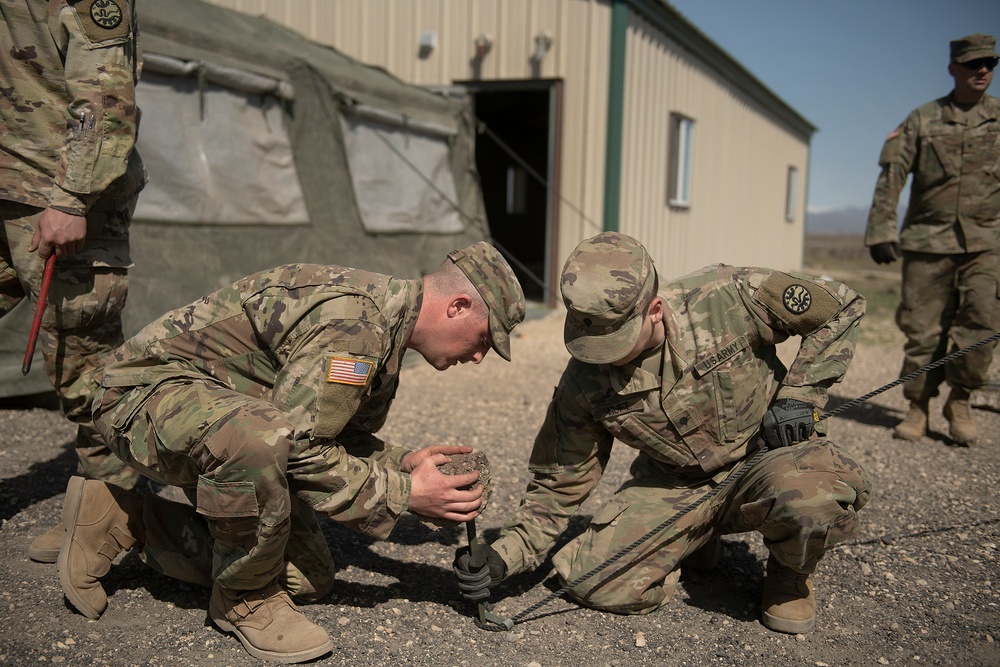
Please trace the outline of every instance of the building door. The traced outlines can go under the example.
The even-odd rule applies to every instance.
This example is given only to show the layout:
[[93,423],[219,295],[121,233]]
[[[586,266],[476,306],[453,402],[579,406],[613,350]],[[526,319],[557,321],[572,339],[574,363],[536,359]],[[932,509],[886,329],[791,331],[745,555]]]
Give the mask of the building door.
[[480,81],[460,82],[473,96],[476,118],[481,123],[476,142],[476,160],[481,182],[491,236],[507,257],[521,284],[528,300],[555,306],[558,265],[552,255],[558,227],[558,155],[560,82],[553,80],[528,80],[524,81]]

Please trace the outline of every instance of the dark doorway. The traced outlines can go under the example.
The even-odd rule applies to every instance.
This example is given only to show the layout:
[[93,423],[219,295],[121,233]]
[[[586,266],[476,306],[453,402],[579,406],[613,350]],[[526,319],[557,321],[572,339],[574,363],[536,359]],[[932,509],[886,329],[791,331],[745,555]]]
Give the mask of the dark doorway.
[[558,200],[555,188],[546,185],[557,183],[557,130],[558,82],[533,80],[505,82],[462,82],[473,94],[476,117],[483,125],[476,139],[476,157],[491,235],[499,247],[505,251],[528,299],[553,305],[551,256],[557,225]]

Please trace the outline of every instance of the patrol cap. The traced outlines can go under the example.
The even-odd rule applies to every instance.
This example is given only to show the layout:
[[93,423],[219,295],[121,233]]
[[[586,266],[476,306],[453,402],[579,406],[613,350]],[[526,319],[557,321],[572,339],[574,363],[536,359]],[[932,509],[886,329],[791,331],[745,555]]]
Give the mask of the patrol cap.
[[483,240],[468,247],[451,252],[447,257],[463,271],[480,294],[489,309],[489,320],[493,349],[507,361],[511,360],[509,334],[513,328],[525,318],[525,301],[522,289],[512,269],[496,248]]
[[645,248],[634,238],[615,232],[604,232],[580,243],[566,260],[561,277],[560,288],[567,313],[564,328],[564,342],[571,355],[578,360],[594,364],[610,363],[626,356],[635,344],[647,306],[654,296],[656,273],[652,260]]
[[995,47],[996,41],[993,36],[985,34],[973,34],[950,42],[950,48],[951,62],[962,63],[982,58],[998,57]]

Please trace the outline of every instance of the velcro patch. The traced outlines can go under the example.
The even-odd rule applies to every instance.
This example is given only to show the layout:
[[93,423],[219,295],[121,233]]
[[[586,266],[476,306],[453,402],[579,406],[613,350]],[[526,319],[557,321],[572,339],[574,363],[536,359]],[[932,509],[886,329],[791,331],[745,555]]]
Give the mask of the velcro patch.
[[131,31],[130,0],[84,0],[74,5],[85,31],[92,42],[99,43],[114,39],[121,39],[127,37]]
[[756,296],[757,301],[793,329],[796,333],[803,334],[811,333],[827,322],[837,311],[840,305],[836,297],[821,285],[777,271],[771,274],[761,285]]
[[373,362],[345,357],[331,357],[327,362],[326,382],[353,385],[366,385],[373,368]]

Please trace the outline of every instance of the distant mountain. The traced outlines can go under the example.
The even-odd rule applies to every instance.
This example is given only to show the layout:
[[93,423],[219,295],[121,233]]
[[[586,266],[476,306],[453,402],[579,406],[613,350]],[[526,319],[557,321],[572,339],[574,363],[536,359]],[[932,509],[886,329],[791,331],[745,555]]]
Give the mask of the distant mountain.
[[864,233],[868,214],[868,209],[857,207],[848,207],[818,212],[808,212],[806,218],[806,232],[814,234],[833,234],[860,235]]
[[[864,235],[869,209],[858,207],[846,207],[838,209],[808,212],[806,218],[806,234],[818,234]],[[901,208],[898,212],[899,220],[902,220],[905,213],[905,208]]]

